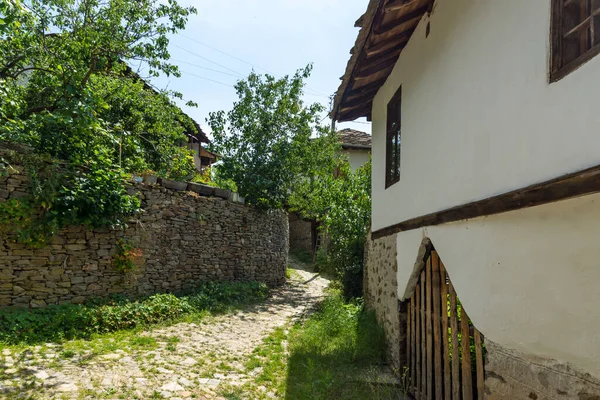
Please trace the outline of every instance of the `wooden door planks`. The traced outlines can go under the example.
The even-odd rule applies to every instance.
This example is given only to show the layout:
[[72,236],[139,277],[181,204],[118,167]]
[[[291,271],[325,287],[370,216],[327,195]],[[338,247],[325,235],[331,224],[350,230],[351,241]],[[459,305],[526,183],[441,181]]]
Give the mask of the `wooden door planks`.
[[415,317],[416,322],[415,326],[416,336],[415,348],[416,358],[415,372],[417,377],[416,382],[415,395],[417,399],[421,399],[422,375],[421,365],[423,365],[423,361],[421,357],[422,353],[421,346],[421,328],[420,330],[422,313],[421,310],[421,289],[419,284],[416,288],[416,309],[419,311]]
[[468,400],[484,398],[484,382],[485,378],[483,344],[483,336],[472,324],[466,312],[461,305],[446,269],[434,249],[426,259],[424,269],[421,273],[413,295],[406,303],[407,316],[406,356],[408,370],[409,388],[415,399],[425,399]]
[[441,314],[440,299],[439,293],[441,293],[440,264],[438,256],[436,252],[432,252],[431,262],[432,266],[432,286],[433,316],[432,320],[433,326],[433,337],[434,369],[435,399],[443,399],[443,387],[442,350],[441,319]]
[[[426,349],[426,345],[427,337],[426,330],[426,322],[425,301],[426,297],[425,288],[423,287],[421,291],[421,390],[421,399],[427,399],[427,391],[426,387],[427,383],[427,372]],[[425,283],[425,271],[422,271],[421,276],[421,282]]]
[[417,344],[416,333],[417,328],[416,324],[416,320],[417,322],[415,308],[416,292],[411,299],[411,327],[410,334],[411,346],[414,351],[411,351],[410,370],[410,385],[413,389],[413,392],[416,388],[416,369],[417,361],[416,357],[417,349],[416,342]]
[[452,394],[450,360],[449,332],[448,299],[448,288],[446,271],[444,266],[440,259],[441,300],[441,309],[442,313],[441,315],[443,350],[444,390],[445,388],[444,398],[449,400],[452,398]]
[[461,305],[461,334],[462,376],[462,389],[463,393],[462,400],[473,400],[472,381],[471,363],[470,344],[470,338],[469,319],[464,309]]
[[484,381],[485,381],[484,365],[483,358],[482,335],[475,327],[474,330],[474,341],[476,360],[476,368],[477,390],[477,399],[484,399],[485,387]]
[[460,367],[459,350],[458,329],[457,300],[456,293],[452,284],[450,283],[449,287],[450,291],[450,303],[451,313],[450,317],[452,352],[452,400],[460,400]]
[[433,345],[432,322],[432,298],[431,294],[432,290],[432,259],[431,257],[427,260],[426,267],[426,316],[426,336],[427,340],[426,344],[427,348],[427,400],[433,400]]

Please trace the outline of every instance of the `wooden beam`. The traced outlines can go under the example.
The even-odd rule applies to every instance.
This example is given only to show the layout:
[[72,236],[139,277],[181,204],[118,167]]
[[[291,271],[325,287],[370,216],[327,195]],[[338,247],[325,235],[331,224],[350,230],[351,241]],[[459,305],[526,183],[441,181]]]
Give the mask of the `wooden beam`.
[[363,58],[359,64],[359,68],[354,72],[377,65],[381,63],[390,59],[395,59],[401,54],[401,49],[398,49],[394,51],[389,51],[380,55],[373,57],[367,58]]
[[384,12],[391,12],[399,10],[403,8],[416,1],[417,0],[391,0],[384,8]]
[[356,108],[356,107],[367,103],[371,100],[368,96],[364,95],[358,97],[354,97],[352,100],[348,100],[343,103],[342,106],[341,110]]
[[372,101],[369,99],[363,99],[363,101],[354,105],[340,108],[340,113],[350,113],[355,110],[361,109],[366,107]]
[[347,121],[351,121],[359,118],[368,116],[370,114],[371,110],[371,104],[370,102],[365,104],[365,107],[345,113],[341,112],[339,113],[339,117],[338,121],[342,122]]
[[370,96],[371,95],[375,95],[376,93],[379,89],[377,86],[376,88],[372,88],[368,90],[362,91],[357,91],[357,92],[347,96],[345,101],[350,102],[359,99],[364,99]]
[[340,114],[353,114],[354,112],[358,112],[362,110],[370,110],[370,108],[371,100],[365,100],[362,104],[352,107],[343,108],[340,110]]
[[593,167],[519,189],[499,195],[410,219],[388,227],[373,232],[372,237],[376,239],[400,232],[417,229],[428,226],[432,226],[490,215],[498,214],[541,205],[590,194],[600,192],[600,164]]
[[355,88],[353,83],[353,86],[351,90],[346,93],[346,96],[354,96],[355,94],[368,92],[368,91],[376,89],[378,90],[385,82],[386,78],[384,78],[377,81],[371,83],[356,87]]
[[395,58],[391,58],[366,68],[361,68],[353,78],[355,80],[367,79],[372,77],[372,76],[380,73],[386,71],[391,72],[391,70],[395,65],[399,56],[399,53]]
[[367,59],[380,54],[396,48],[400,50],[405,46],[409,39],[411,35],[405,34],[404,35],[396,36],[381,41],[367,48],[365,48],[364,53]]
[[416,10],[403,15],[399,18],[387,24],[374,29],[375,34],[379,35],[391,32],[396,30],[396,28],[400,27],[404,24],[417,18],[421,19],[420,18],[428,11],[429,7],[428,5],[420,8]]

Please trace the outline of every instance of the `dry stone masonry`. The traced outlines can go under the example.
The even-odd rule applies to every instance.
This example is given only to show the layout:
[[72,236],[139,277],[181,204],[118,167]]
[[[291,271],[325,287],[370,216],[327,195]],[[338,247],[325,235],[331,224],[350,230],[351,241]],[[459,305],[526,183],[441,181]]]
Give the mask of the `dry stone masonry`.
[[289,213],[289,231],[290,249],[301,249],[311,253],[313,252],[313,235],[312,222],[303,219],[296,213]]
[[[10,232],[0,232],[0,306],[41,307],[52,304],[67,303],[81,303],[92,297],[120,293],[134,296],[147,295],[159,292],[178,292],[192,287],[200,281],[256,280],[273,286],[284,283],[287,263],[288,243],[288,216],[282,211],[266,212],[231,201],[230,193],[220,194],[228,198],[200,196],[203,187],[191,184],[186,188],[190,191],[174,191],[159,185],[136,184],[130,185],[129,190],[139,196],[145,211],[130,221],[129,228],[125,230],[87,230],[81,226],[68,227],[55,236],[47,248],[33,249],[15,242]],[[115,245],[120,238],[124,238],[143,253],[134,272],[126,274],[117,270],[114,265]],[[28,178],[18,167],[7,177],[0,177],[0,202],[29,195]]]
[[365,251],[364,288],[364,295],[367,306],[375,311],[378,321],[384,329],[386,335],[388,358],[393,367],[399,369],[402,363],[402,356],[400,346],[402,339],[400,315],[398,307],[397,280],[396,234],[373,240],[370,233],[366,241]]

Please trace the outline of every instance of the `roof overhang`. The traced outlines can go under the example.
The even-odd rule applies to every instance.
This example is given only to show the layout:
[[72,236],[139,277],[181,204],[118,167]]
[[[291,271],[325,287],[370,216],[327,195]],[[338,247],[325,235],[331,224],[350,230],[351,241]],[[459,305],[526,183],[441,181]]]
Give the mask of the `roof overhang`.
[[361,28],[354,46],[350,52],[351,56],[340,86],[335,97],[331,118],[337,121],[349,121],[362,117],[370,118],[373,99],[392,71],[402,51],[408,42],[419,22],[426,13],[431,12],[435,0],[370,0],[366,13],[354,25]]

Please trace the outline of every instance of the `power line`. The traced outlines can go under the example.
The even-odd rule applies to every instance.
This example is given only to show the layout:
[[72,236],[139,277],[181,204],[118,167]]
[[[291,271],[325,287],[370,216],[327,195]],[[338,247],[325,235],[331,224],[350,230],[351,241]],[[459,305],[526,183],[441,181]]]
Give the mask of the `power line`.
[[187,64],[194,67],[210,71],[226,75],[236,77],[236,78],[239,77],[239,76],[235,74],[231,74],[227,72],[225,72],[210,68],[198,65],[193,63],[187,62],[182,60],[174,59],[174,61],[178,61],[176,62]]
[[[278,75],[266,69],[256,65],[248,61],[242,59],[226,52],[185,35],[181,33],[177,34],[187,39],[206,47],[225,55],[244,63],[253,67],[253,68],[260,69],[269,73],[275,76]],[[306,90],[307,89],[311,91],[320,96],[329,98],[330,96],[325,94],[306,86]],[[193,54],[195,54],[190,51],[179,46],[175,45],[177,47],[185,50]]]
[[230,84],[218,81],[205,77],[188,72],[184,71],[179,71],[185,74],[189,75],[202,79],[209,81],[226,86],[228,86],[234,88],[234,86]]
[[235,56],[219,49],[199,41],[195,39],[180,33],[177,34],[181,36],[201,45],[211,49],[225,55],[237,60],[248,65],[252,66],[253,68],[260,69],[269,73],[275,75],[274,73],[266,69],[256,65],[252,63]]
[[191,51],[183,47],[173,44],[174,46],[183,50],[202,59],[218,66],[236,74],[243,78],[244,77],[246,77],[244,75],[238,72],[223,65],[213,61],[209,59]]

